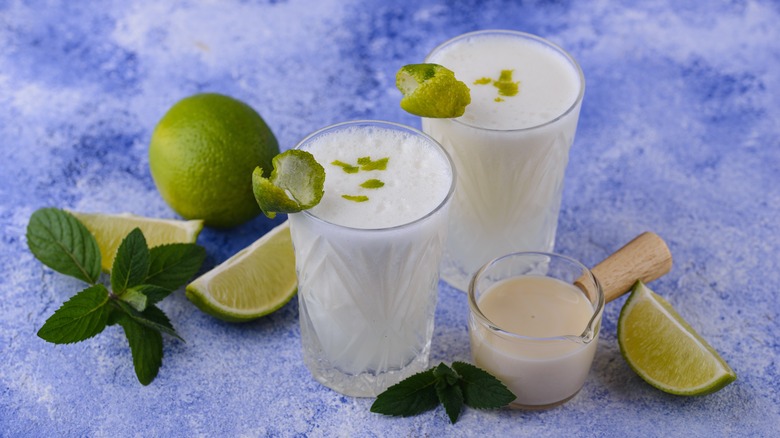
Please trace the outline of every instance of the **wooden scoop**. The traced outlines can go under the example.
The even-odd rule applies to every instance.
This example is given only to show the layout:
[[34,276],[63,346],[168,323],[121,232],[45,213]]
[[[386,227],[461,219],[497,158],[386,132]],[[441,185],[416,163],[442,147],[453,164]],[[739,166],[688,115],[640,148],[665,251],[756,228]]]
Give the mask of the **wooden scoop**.
[[[665,242],[657,234],[650,232],[644,232],[592,268],[591,271],[601,284],[606,303],[613,300],[628,292],[637,280],[648,283],[668,273],[672,266],[672,256]],[[575,284],[592,296],[593,292],[587,282],[578,279]]]

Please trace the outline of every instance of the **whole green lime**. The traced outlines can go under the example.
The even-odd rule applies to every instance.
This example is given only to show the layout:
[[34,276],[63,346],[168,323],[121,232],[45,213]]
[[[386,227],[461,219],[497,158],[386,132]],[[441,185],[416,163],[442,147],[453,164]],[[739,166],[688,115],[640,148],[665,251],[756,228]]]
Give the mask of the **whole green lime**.
[[171,107],[158,123],[152,135],[149,150],[149,163],[152,176],[161,195],[171,208],[186,219],[202,219],[206,225],[216,227],[232,227],[245,222],[259,214],[260,210],[254,198],[252,186],[252,174],[255,167],[260,166],[269,176],[272,169],[272,158],[279,153],[278,143],[273,133],[259,114],[248,105],[231,97],[212,93],[205,93],[184,98]]

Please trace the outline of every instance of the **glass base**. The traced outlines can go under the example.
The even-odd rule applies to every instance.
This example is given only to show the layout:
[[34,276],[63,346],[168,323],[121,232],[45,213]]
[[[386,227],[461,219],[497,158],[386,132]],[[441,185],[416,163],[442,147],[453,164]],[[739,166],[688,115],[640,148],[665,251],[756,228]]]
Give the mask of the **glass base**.
[[375,397],[391,386],[414,374],[424,371],[428,368],[429,356],[429,348],[402,368],[395,370],[390,370],[378,373],[366,372],[359,374],[353,374],[345,373],[333,367],[324,360],[317,361],[313,356],[304,351],[304,362],[314,378],[322,384],[344,395],[355,397]]
[[581,390],[577,390],[574,394],[562,400],[555,402],[547,404],[541,405],[530,405],[514,402],[509,404],[508,407],[512,409],[521,410],[545,410],[554,408],[559,406],[567,402],[576,396]]

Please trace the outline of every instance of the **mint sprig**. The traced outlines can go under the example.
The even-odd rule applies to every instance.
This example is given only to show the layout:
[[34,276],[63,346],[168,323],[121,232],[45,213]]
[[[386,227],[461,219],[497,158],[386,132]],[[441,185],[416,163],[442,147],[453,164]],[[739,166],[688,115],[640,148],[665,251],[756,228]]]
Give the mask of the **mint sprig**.
[[101,256],[96,239],[81,222],[71,214],[57,208],[42,208],[33,213],[27,228],[27,239],[30,250],[43,264],[63,274],[75,277],[91,285],[64,303],[39,329],[38,336],[49,342],[60,344],[79,342],[97,336],[108,326],[119,324],[123,329],[129,343],[136,375],[140,383],[147,386],[157,376],[163,357],[162,332],[182,340],[163,311],[155,305],[187,282],[199,269],[205,257],[205,249],[195,244],[179,243],[149,248],[141,230],[137,227],[127,235],[118,247],[109,282],[111,290],[98,281],[100,277]]
[[490,409],[502,407],[510,403],[517,397],[496,378],[487,372],[473,365],[463,362],[453,362],[452,368],[442,363],[426,371],[418,373],[390,387],[378,396],[370,408],[371,412],[394,416],[408,417],[431,410],[442,404],[452,424],[456,422],[464,405],[478,409]]

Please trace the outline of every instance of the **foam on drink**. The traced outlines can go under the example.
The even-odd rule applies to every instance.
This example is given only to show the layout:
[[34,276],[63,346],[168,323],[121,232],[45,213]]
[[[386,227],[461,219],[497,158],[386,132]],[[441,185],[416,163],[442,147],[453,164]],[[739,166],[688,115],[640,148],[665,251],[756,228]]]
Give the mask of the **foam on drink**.
[[[332,223],[355,228],[388,228],[411,222],[420,218],[437,207],[446,197],[450,189],[451,171],[447,162],[430,142],[416,136],[411,136],[399,131],[376,128],[369,130],[352,128],[321,136],[317,142],[308,144],[306,148],[325,169],[326,174],[323,198],[319,204],[310,210],[311,214]],[[386,169],[347,173],[341,165],[333,165],[334,161],[359,167],[358,160],[366,157],[376,161],[388,157]],[[365,188],[360,185],[370,179],[380,180],[384,185],[378,188]],[[361,203],[343,198],[344,194],[355,196],[365,196],[369,199]]]

